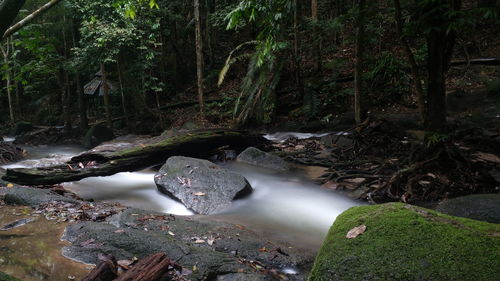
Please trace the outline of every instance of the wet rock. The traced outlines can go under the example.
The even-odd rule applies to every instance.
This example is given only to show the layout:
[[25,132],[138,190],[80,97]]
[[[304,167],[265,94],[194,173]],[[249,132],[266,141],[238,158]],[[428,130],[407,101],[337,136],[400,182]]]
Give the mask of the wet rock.
[[[456,217],[452,217],[430,210],[400,203],[392,203],[379,205],[354,207],[337,217],[315,261],[309,281],[328,280],[476,280],[497,280],[500,275],[498,264],[498,254],[500,250],[500,225]],[[366,226],[365,232],[352,239],[346,237],[347,233],[362,225]]]
[[454,216],[462,217],[494,223],[500,223],[500,194],[479,194],[475,195],[471,195],[465,196],[443,201],[437,206],[436,210],[443,213]]
[[0,164],[4,164],[17,161],[22,159],[25,155],[25,151],[24,150],[9,143],[4,142],[0,141]]
[[31,123],[22,121],[23,122],[18,122],[11,131],[10,134],[13,136],[17,136],[22,135],[33,130],[34,128],[34,127]]
[[248,182],[242,175],[225,169],[211,162],[204,160],[186,157],[175,156],[170,157],[155,176],[155,182],[159,191],[181,202],[188,208],[199,214],[212,214],[220,212],[226,209],[231,205],[232,201],[247,196],[252,192],[252,188]]
[[36,207],[42,203],[57,201],[71,203],[76,203],[80,201],[59,195],[49,190],[36,188],[15,186],[17,187],[8,188],[5,194],[4,200],[7,204],[18,205],[24,205],[32,207]]
[[282,269],[287,268],[299,268],[302,274],[310,270],[315,253],[310,250],[301,248],[282,241],[274,241],[242,225],[222,221],[199,216],[188,217],[171,215],[136,209],[128,209],[113,218],[110,222],[120,227],[127,227],[142,230],[146,229],[150,232],[159,233],[170,236],[174,239],[197,247],[239,256],[248,260],[258,261],[268,268]]
[[154,253],[163,252],[167,254],[167,257],[179,263],[184,267],[189,268],[192,272],[187,276],[191,280],[198,280],[205,279],[212,276],[245,270],[245,266],[238,263],[236,258],[229,255],[201,248],[191,247],[177,241],[168,234],[162,235],[134,229],[118,228],[109,224],[90,222],[72,224],[66,228],[64,239],[72,243],[74,245],[63,248],[63,255],[72,258],[88,263],[98,264],[98,254],[112,255],[119,260],[126,259],[131,259],[134,257],[142,258]]
[[115,137],[112,130],[103,125],[97,124],[89,129],[86,134],[84,138],[84,146],[87,148],[91,148],[96,146],[103,142],[111,140]]
[[262,274],[256,273],[232,273],[228,274],[217,276],[217,277],[216,281],[269,281],[276,280],[270,276]]
[[19,227],[31,222],[35,220],[34,218],[23,218],[25,219],[20,219],[7,224],[1,227],[0,226],[0,231],[4,231]]
[[237,161],[257,166],[265,168],[275,169],[276,170],[285,171],[289,169],[288,164],[281,158],[277,156],[260,150],[254,147],[249,147],[237,156]]

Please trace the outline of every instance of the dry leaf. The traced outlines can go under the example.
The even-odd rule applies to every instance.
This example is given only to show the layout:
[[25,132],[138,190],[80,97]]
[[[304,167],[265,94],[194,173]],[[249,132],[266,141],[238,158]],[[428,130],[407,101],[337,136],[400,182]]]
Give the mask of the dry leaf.
[[202,192],[194,192],[193,194],[196,196],[205,196],[206,194]]
[[207,241],[207,244],[211,246],[212,244],[213,246],[213,244],[215,240],[215,239],[211,237],[211,239],[210,237]]
[[8,183],[10,184],[7,184],[7,188],[12,188],[14,185],[12,183]]
[[367,179],[365,178],[349,178],[351,179],[346,179],[343,181],[350,183],[356,184],[360,184],[362,183]]
[[122,233],[126,231],[122,229],[117,229],[119,230],[114,231],[114,233]]
[[481,152],[476,152],[478,153],[473,154],[479,161],[490,162],[498,164],[500,164],[500,158],[497,156],[493,154]]
[[173,232],[169,231],[168,230],[168,234],[172,236],[176,236],[175,235]]
[[121,267],[127,270],[131,269],[130,268],[130,265],[134,263],[134,261],[132,260],[120,260],[116,262],[118,263],[117,264]]
[[347,239],[351,239],[355,238],[366,231],[367,228],[365,224],[355,227],[348,231],[347,235],[346,236]]
[[193,243],[197,244],[201,244],[207,242],[205,240],[201,239],[196,239]]

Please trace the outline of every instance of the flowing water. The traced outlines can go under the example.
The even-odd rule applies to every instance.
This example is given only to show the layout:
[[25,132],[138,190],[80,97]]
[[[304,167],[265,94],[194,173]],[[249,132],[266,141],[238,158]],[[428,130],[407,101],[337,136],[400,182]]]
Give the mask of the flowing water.
[[[233,206],[220,214],[207,216],[212,219],[221,220],[240,224],[262,233],[267,236],[287,241],[293,244],[314,249],[318,249],[332,223],[339,214],[351,207],[362,204],[333,191],[323,189],[319,186],[302,177],[299,170],[286,173],[272,171],[249,165],[233,162],[220,165],[238,172],[246,177],[254,189],[253,193],[247,198],[234,202]],[[88,178],[75,182],[64,184],[65,188],[73,191],[85,199],[93,199],[97,201],[107,201],[118,202],[124,205],[154,211],[184,215],[192,215],[192,212],[179,203],[158,192],[154,182],[154,170],[145,170],[138,172],[119,173],[113,176]],[[3,167],[16,167],[39,166],[48,163],[53,159],[60,161],[82,151],[80,147],[68,146],[43,146],[41,147],[27,148],[34,161],[25,161]],[[292,134],[282,133],[268,136],[268,138],[278,141]],[[310,137],[310,135],[300,135],[299,137]]]

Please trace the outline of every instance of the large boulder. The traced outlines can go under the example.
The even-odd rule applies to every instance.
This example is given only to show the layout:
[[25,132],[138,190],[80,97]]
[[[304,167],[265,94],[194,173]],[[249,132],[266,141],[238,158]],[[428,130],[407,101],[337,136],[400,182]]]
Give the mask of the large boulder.
[[241,175],[223,168],[213,163],[205,160],[178,156],[170,157],[155,176],[155,182],[159,191],[181,202],[188,208],[199,214],[211,214],[218,213],[228,208],[231,204],[233,200],[238,199],[250,194],[252,192],[252,188],[246,179]]
[[289,169],[288,164],[281,158],[277,156],[260,150],[254,147],[249,147],[237,156],[237,161],[257,166],[265,168],[275,169],[276,170],[285,171]]
[[[498,280],[500,273],[498,262],[500,258],[500,225],[446,215],[426,209],[399,203],[391,203],[380,205],[356,207],[349,209],[338,217],[332,227],[317,257],[310,276],[309,281],[358,280],[492,280]],[[359,236],[353,235],[347,238],[347,233],[357,227]],[[362,225],[366,226],[364,233],[362,229]]]
[[500,194],[477,194],[475,195],[471,195],[465,196],[443,201],[437,206],[436,210],[449,215],[485,221],[493,223],[500,223]]
[[100,143],[114,139],[115,137],[112,130],[103,125],[97,124],[89,129],[86,134],[84,138],[84,146],[87,148],[92,148],[100,144]]

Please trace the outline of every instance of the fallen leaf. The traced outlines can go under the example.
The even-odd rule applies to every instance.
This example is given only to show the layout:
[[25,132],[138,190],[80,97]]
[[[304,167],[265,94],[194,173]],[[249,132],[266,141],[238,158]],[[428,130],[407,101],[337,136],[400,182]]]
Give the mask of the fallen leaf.
[[328,189],[330,189],[334,190],[338,189],[339,185],[337,182],[329,181],[328,181],[321,186]]
[[428,185],[432,183],[430,181],[426,181],[422,180],[418,182],[420,185]]
[[8,183],[10,184],[7,184],[7,188],[12,188],[14,185],[12,183]]
[[355,238],[361,234],[363,234],[366,230],[367,229],[366,225],[362,224],[364,225],[362,225],[355,227],[348,231],[347,235],[346,236],[347,239],[351,239]]
[[201,244],[207,242],[205,240],[201,239],[196,239],[193,243],[197,244]]
[[176,236],[175,235],[173,232],[169,231],[168,230],[168,234],[172,236]]
[[500,164],[500,158],[497,156],[493,154],[481,152],[476,152],[478,153],[473,154],[478,160],[486,162],[490,162],[498,164]]
[[237,224],[235,226],[240,229],[243,230],[247,229],[243,226],[238,224]]
[[365,178],[349,178],[351,179],[346,179],[343,181],[350,183],[356,184],[360,184],[362,183],[367,179]]
[[132,260],[120,260],[116,262],[118,263],[117,264],[121,267],[127,270],[128,270],[132,267],[129,266],[135,262]]
[[196,196],[205,196],[206,194],[207,193],[199,192],[194,192],[193,194]]
[[266,247],[261,247],[263,248],[259,248],[259,252],[267,252],[267,251]]
[[114,231],[114,233],[122,233],[126,231],[122,229],[117,229],[119,230]]
[[211,239],[210,237],[207,241],[207,244],[211,246],[212,244],[213,246],[213,244],[215,240],[215,239],[211,237]]

